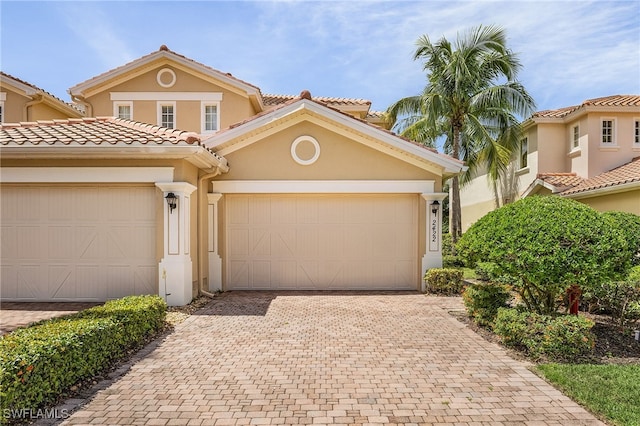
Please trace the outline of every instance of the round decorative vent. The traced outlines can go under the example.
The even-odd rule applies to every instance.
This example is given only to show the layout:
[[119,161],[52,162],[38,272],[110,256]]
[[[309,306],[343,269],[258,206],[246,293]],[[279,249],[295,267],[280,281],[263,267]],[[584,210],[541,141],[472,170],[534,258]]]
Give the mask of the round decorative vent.
[[170,88],[175,84],[176,80],[176,75],[174,71],[168,68],[164,68],[159,70],[157,74],[157,83],[161,86],[165,88]]
[[291,156],[299,165],[310,165],[316,162],[320,154],[320,146],[316,139],[306,134],[295,139],[291,146]]

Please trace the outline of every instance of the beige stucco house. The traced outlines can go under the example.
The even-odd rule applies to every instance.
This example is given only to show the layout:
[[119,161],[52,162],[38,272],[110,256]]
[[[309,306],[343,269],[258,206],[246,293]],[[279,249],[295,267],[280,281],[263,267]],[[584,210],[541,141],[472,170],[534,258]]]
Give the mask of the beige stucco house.
[[370,102],[354,99],[313,97],[305,90],[299,96],[264,95],[254,86],[164,48],[73,87],[68,92],[90,117],[27,123],[4,123],[0,132],[2,219],[2,300],[104,300],[129,294],[157,293],[173,305],[187,304],[197,292],[280,289],[325,290],[420,290],[425,269],[441,265],[441,209],[443,180],[464,170],[461,162],[398,136],[373,123],[382,116],[369,112]]
[[0,123],[24,122],[51,119],[78,118],[83,116],[82,112],[72,105],[61,100],[42,89],[36,86],[0,71]]
[[[623,211],[640,214],[640,95],[617,95],[588,100],[576,106],[538,112],[524,123],[525,137],[522,142],[519,154],[513,163],[517,186],[516,198],[534,195],[553,194],[575,199],[591,206],[600,211]],[[486,175],[481,172],[461,191],[462,224],[464,231],[481,217],[496,208],[494,193]]]

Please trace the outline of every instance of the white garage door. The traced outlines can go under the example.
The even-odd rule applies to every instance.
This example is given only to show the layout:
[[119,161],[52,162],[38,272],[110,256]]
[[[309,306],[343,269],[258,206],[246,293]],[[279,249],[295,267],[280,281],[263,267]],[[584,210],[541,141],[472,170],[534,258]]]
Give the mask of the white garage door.
[[102,187],[24,186],[2,188],[1,193],[1,296],[4,301],[102,301],[134,294],[157,294],[155,187]]
[[418,196],[406,195],[230,195],[226,196],[227,249],[226,272],[226,290],[269,289],[334,289],[338,290],[371,289],[416,289],[418,283],[417,250]]

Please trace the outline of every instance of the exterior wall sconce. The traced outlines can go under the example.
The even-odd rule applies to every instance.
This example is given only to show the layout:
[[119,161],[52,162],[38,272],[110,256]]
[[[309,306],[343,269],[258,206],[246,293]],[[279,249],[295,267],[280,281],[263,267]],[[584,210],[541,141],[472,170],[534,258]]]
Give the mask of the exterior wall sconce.
[[169,192],[166,196],[165,198],[169,207],[170,211],[170,214],[176,208],[177,204],[177,199],[176,195],[172,192]]
[[437,200],[432,203],[431,204],[431,211],[433,214],[437,214],[439,209],[440,204]]

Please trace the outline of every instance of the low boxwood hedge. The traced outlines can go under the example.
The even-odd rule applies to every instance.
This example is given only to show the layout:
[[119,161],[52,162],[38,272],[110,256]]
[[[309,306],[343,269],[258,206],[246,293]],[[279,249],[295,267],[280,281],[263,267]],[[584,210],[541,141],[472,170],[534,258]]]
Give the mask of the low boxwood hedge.
[[53,402],[63,392],[78,381],[95,375],[106,368],[111,362],[123,356],[126,351],[141,344],[147,336],[160,330],[163,326],[166,313],[166,303],[159,296],[131,296],[109,302],[78,313],[41,322],[26,328],[16,330],[0,339],[0,409],[4,412],[12,410],[35,410],[42,405]]
[[426,285],[426,291],[429,293],[445,295],[459,295],[462,291],[464,286],[463,281],[463,271],[458,269],[448,268],[430,268],[425,274],[424,278]]

